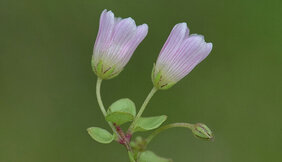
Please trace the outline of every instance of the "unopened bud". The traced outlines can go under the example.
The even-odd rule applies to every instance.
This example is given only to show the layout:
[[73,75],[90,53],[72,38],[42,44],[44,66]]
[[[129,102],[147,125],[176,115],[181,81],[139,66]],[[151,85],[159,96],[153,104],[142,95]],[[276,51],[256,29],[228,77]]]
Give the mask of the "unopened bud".
[[201,139],[207,140],[211,140],[213,139],[213,135],[211,130],[204,124],[200,123],[196,123],[198,124],[195,124],[192,130],[193,134],[197,137]]

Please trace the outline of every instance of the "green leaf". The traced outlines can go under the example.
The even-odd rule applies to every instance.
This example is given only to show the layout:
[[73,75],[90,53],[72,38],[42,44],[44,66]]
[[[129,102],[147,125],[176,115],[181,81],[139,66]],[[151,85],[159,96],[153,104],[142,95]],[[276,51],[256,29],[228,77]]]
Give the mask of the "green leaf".
[[134,132],[139,131],[146,131],[158,128],[167,118],[167,116],[165,115],[160,115],[162,116],[148,117],[142,117],[137,120],[136,125],[134,129]]
[[142,152],[141,154],[138,162],[172,162],[172,160],[170,159],[163,158],[158,156],[154,153],[151,151],[144,151],[146,152]]
[[112,142],[114,139],[114,135],[110,134],[107,130],[101,128],[95,127],[90,127],[92,128],[88,128],[87,130],[89,134],[92,138],[98,142],[105,144]]
[[124,99],[120,99],[116,101],[110,106],[108,111],[109,113],[114,112],[126,112],[132,114],[134,117],[136,114],[136,110],[134,102],[127,98],[122,98]]
[[133,120],[136,114],[136,110],[134,102],[127,98],[122,99],[118,100],[111,105],[108,110],[108,115],[106,116],[106,120],[117,124],[118,125],[120,125]]
[[117,125],[121,125],[125,123],[133,120],[134,118],[135,117],[130,114],[125,112],[114,112],[112,113],[111,113],[106,116],[106,120],[117,124]]

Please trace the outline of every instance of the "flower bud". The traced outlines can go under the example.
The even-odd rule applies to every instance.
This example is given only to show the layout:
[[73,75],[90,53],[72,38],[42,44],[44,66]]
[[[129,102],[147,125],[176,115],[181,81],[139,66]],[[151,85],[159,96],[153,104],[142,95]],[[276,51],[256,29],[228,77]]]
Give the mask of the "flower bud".
[[201,123],[197,123],[197,125],[196,123],[192,129],[193,134],[197,137],[201,139],[208,140],[212,140],[213,138],[212,132],[206,125]]

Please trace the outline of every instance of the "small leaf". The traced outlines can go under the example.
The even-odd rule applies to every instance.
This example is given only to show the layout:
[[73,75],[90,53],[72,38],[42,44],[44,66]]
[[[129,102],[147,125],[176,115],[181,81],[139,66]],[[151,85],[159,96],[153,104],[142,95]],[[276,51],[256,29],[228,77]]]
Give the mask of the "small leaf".
[[122,98],[124,99],[120,99],[116,101],[110,106],[108,111],[109,113],[114,112],[126,112],[132,114],[134,117],[136,114],[136,110],[134,102],[127,98]]
[[88,128],[87,130],[89,134],[92,138],[98,142],[105,144],[112,142],[114,139],[114,135],[110,134],[107,130],[101,128],[95,127],[90,127],[92,128]]
[[108,115],[106,116],[106,120],[117,124],[118,125],[120,125],[133,120],[136,114],[136,110],[134,102],[127,98],[122,99],[118,100],[111,105],[108,110]]
[[167,118],[167,116],[165,115],[160,115],[162,116],[148,117],[142,117],[137,120],[136,125],[134,129],[134,132],[139,131],[146,131],[158,128]]
[[106,116],[106,120],[110,122],[116,123],[117,125],[121,125],[125,123],[133,120],[134,118],[134,116],[129,113],[123,112],[112,112],[114,113],[110,113]]
[[146,152],[142,152],[141,154],[138,162],[172,162],[172,160],[170,159],[163,158],[158,156],[154,153],[151,151],[144,151]]

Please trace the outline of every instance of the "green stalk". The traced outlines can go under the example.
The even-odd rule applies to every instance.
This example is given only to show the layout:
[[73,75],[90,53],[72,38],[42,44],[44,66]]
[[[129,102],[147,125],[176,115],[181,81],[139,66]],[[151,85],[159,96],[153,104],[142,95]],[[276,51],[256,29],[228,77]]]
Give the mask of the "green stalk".
[[156,130],[150,135],[146,138],[146,147],[149,144],[154,137],[165,130],[170,129],[168,128],[182,127],[191,129],[193,128],[193,124],[187,123],[171,123],[173,124],[169,124],[161,127]]
[[133,130],[135,127],[137,121],[141,116],[150,100],[157,91],[158,89],[154,87],[152,88],[154,89],[152,89],[143,103],[138,113],[130,126],[128,130],[129,133],[133,132]]
[[[96,87],[96,93],[97,99],[100,109],[102,112],[105,118],[107,114],[107,113],[103,104],[101,97],[101,91],[100,93],[101,89],[100,91],[101,87],[102,79],[98,77]],[[116,130],[114,126],[111,122],[108,122],[109,125],[112,129],[115,135],[116,134],[118,138],[118,139],[122,139],[120,135]],[[126,146],[129,152],[131,152],[131,155],[132,153],[133,155],[132,150],[130,146],[129,143],[126,143]]]
[[[96,93],[97,99],[100,109],[102,112],[104,116],[105,118],[107,114],[107,113],[103,104],[101,97],[100,89],[101,87],[102,79],[98,77],[96,87]],[[112,129],[115,134],[118,135],[119,138],[119,134],[117,133],[115,128],[111,122],[108,122],[109,125]]]

